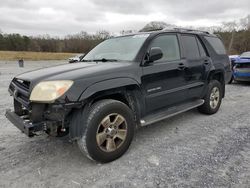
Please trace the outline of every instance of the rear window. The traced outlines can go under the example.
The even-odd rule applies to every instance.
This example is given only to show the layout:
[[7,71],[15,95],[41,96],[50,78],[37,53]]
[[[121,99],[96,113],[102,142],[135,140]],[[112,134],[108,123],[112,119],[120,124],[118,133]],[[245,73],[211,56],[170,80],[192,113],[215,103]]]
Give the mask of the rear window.
[[205,38],[214,49],[215,50],[217,54],[226,54],[226,51],[223,44],[219,38],[213,37],[209,37],[205,36]]

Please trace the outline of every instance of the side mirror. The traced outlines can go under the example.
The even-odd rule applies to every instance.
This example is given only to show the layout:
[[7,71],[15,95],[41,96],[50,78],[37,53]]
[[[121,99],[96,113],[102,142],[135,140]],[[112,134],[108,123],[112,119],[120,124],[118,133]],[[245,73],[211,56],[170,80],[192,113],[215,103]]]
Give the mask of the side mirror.
[[163,54],[161,48],[157,47],[152,47],[149,52],[149,57],[148,61],[151,62],[157,61],[158,60],[162,58],[163,56]]

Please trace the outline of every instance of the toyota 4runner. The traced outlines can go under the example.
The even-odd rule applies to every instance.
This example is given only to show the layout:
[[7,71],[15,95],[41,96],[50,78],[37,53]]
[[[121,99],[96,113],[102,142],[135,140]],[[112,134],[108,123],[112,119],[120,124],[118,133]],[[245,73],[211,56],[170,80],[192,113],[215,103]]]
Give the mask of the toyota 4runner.
[[80,149],[88,158],[101,162],[107,162],[117,159],[127,150],[132,140],[136,126],[144,126],[197,107],[200,112],[207,114],[213,114],[217,112],[225,93],[225,85],[231,78],[230,62],[223,45],[219,37],[202,31],[176,28],[169,30],[154,31],[111,38],[101,43],[93,49],[78,63],[61,65],[29,72],[17,76],[10,82],[9,91],[13,98],[14,110],[6,110],[6,117],[18,128],[30,137],[44,131],[51,136],[62,136],[69,134],[70,140],[77,142]]

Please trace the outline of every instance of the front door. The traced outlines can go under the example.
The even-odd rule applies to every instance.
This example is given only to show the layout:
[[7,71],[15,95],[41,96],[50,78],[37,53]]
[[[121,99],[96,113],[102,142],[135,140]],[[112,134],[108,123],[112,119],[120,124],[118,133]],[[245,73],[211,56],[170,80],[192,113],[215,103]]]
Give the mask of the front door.
[[162,34],[155,37],[151,42],[148,48],[148,50],[153,47],[160,47],[163,53],[163,57],[160,59],[150,64],[144,66],[143,69],[142,83],[145,97],[146,108],[146,112],[149,113],[155,110],[170,106],[184,101],[186,100],[187,91],[186,84],[185,75],[187,64],[185,61],[181,60],[179,43],[178,38],[176,34]]

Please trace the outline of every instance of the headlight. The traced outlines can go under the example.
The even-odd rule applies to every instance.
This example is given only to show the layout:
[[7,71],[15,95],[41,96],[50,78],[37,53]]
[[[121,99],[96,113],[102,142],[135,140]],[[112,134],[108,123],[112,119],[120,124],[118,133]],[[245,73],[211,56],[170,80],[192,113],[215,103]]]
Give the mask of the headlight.
[[68,80],[62,80],[58,81],[43,81],[37,84],[33,89],[30,96],[30,101],[42,102],[46,102],[50,103],[54,102],[54,100],[60,97],[72,86],[73,82],[74,81]]

